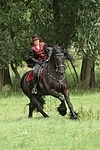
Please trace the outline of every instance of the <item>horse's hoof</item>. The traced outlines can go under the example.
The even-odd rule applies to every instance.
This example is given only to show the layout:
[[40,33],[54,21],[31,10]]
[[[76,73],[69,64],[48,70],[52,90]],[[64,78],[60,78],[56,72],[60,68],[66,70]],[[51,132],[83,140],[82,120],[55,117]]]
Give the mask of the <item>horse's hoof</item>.
[[79,119],[78,115],[79,114],[75,112],[75,115],[70,114],[70,119],[75,120]]
[[50,116],[46,115],[43,117],[47,118]]
[[78,118],[78,116],[70,116],[70,119],[73,120],[77,120]]
[[46,118],[49,118],[49,116],[46,116]]
[[65,116],[67,112],[65,111],[67,110],[62,110],[61,112],[60,110],[60,115]]
[[45,113],[42,114],[44,118],[48,118],[49,116]]

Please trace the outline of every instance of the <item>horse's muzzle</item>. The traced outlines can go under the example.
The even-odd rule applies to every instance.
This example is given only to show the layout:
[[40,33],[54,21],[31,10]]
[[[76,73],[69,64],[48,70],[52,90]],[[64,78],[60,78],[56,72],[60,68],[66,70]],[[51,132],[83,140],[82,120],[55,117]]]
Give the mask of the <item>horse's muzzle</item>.
[[61,75],[62,75],[66,72],[64,70],[60,70],[57,72]]
[[57,72],[61,75],[63,75],[65,72],[65,66],[61,64],[62,65],[57,66]]

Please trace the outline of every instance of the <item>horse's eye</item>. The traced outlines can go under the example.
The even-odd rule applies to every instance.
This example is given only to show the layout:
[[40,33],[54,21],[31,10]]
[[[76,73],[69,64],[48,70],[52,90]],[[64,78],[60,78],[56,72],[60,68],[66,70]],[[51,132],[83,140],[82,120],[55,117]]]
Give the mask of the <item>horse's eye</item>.
[[60,59],[57,57],[55,57],[56,62],[58,60]]

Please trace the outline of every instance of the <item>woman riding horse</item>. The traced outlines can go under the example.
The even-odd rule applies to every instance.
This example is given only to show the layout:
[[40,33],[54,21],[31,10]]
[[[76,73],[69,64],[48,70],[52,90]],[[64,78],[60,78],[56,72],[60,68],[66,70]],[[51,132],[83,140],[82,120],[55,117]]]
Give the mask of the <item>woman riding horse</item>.
[[65,102],[66,102],[69,108],[70,112],[70,118],[73,119],[77,119],[78,117],[76,113],[73,108],[73,106],[70,100],[69,95],[66,78],[65,75],[65,67],[64,63],[65,57],[63,51],[60,47],[54,47],[52,51],[52,54],[48,63],[43,63],[40,67],[38,71],[38,79],[37,90],[37,94],[32,94],[31,91],[33,87],[33,75],[34,75],[32,70],[29,71],[24,74],[21,81],[21,86],[22,90],[30,100],[29,107],[29,117],[32,117],[33,111],[36,107],[40,113],[45,117],[49,117],[48,116],[43,110],[43,106],[44,102],[41,99],[42,96],[49,95],[54,96],[54,97],[59,99],[61,103],[59,107],[58,108],[59,113],[63,116],[66,115],[66,107]]
[[37,75],[40,65],[42,65],[44,61],[47,62],[48,62],[52,53],[52,48],[45,46],[47,45],[43,42],[40,42],[38,35],[37,34],[32,36],[32,41],[31,46],[29,52],[29,56],[32,61],[33,61],[34,65],[31,67],[34,67],[34,87],[31,92],[34,94],[38,93],[37,92]]

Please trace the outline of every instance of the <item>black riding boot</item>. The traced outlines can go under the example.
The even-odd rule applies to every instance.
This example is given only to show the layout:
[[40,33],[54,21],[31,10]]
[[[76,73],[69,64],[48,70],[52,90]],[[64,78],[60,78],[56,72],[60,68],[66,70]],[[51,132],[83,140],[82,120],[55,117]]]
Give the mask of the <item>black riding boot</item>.
[[36,64],[34,68],[34,73],[33,84],[34,86],[32,90],[31,91],[32,94],[37,94],[37,89],[38,79],[39,81],[38,77],[38,73],[40,66],[39,64]]

